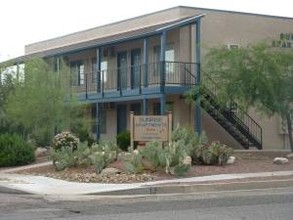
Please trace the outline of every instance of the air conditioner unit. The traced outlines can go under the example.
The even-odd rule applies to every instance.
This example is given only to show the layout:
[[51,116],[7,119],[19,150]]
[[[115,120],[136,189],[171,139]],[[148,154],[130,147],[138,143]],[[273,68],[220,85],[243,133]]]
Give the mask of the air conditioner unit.
[[237,44],[227,44],[227,48],[230,49],[238,49],[240,46]]

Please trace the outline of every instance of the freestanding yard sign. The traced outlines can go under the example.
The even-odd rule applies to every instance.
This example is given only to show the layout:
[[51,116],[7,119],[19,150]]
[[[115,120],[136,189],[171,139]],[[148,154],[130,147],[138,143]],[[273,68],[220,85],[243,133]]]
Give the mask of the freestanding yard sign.
[[172,116],[171,112],[168,112],[168,115],[134,115],[134,112],[130,112],[130,119],[131,141],[131,148],[133,149],[134,140],[135,141],[140,141],[144,142],[155,141],[166,142],[170,141],[171,137],[172,127]]

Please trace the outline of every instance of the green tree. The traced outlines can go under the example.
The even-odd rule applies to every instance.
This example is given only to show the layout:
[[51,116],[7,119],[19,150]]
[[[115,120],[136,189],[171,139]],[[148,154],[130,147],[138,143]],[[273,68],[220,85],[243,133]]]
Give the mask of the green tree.
[[8,102],[9,96],[13,94],[15,89],[15,80],[13,76],[14,75],[15,75],[13,71],[11,70],[3,70],[5,71],[1,71],[0,76],[0,133],[12,133],[16,131],[20,131],[20,128],[15,121],[12,120],[7,113],[7,111],[6,107]]
[[235,100],[246,109],[252,107],[270,116],[276,114],[282,117],[286,121],[289,134],[289,142],[292,153],[293,151],[292,124],[293,106],[293,50],[289,49],[273,48],[264,42],[238,49],[214,48],[210,50],[206,57],[205,71],[217,81],[220,86],[220,99],[226,101],[232,98]]
[[80,119],[80,118],[74,116],[76,115],[80,109],[77,101],[72,101],[69,97],[70,92],[69,75],[70,77],[69,69],[64,62],[60,62],[58,72],[56,69],[53,60],[46,61],[42,59],[39,58],[30,60],[25,63],[25,80],[15,83],[15,91],[9,98],[7,105],[7,111],[11,118],[21,124],[24,128],[27,134],[31,134],[33,138],[35,138],[38,144],[45,145],[50,144],[55,133],[69,128],[70,124]]

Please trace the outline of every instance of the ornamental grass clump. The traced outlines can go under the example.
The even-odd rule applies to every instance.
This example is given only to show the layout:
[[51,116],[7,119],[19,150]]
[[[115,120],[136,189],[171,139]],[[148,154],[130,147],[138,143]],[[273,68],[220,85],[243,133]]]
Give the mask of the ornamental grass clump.
[[75,149],[76,151],[79,141],[79,140],[76,136],[69,132],[63,132],[56,135],[53,140],[52,147],[56,150],[58,150],[62,148],[63,147],[67,147],[74,151]]

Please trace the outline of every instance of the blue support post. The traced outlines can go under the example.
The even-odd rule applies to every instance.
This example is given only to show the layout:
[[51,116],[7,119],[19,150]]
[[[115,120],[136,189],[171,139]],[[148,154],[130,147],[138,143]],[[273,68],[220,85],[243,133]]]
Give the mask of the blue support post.
[[163,115],[165,114],[165,104],[166,100],[165,89],[165,59],[166,41],[166,31],[162,31],[164,32],[161,34],[160,42],[161,40],[160,55],[160,75],[160,90],[161,94],[160,103],[160,114]]
[[101,49],[99,46],[96,50],[96,71],[95,75],[96,73],[97,89],[97,93],[101,92],[101,83],[104,83],[102,82],[101,81]]
[[100,139],[100,132],[101,116],[100,107],[100,103],[97,102],[96,105],[96,127],[97,125],[96,134],[96,141],[99,141]]
[[[200,19],[196,21],[195,36],[196,37],[195,42],[195,63],[197,64],[196,67],[196,86],[198,86],[199,87],[201,83],[201,44],[201,36],[200,23],[201,25]],[[200,92],[196,101],[195,112],[195,129],[198,134],[201,134],[202,130],[202,119],[201,115]]]
[[161,45],[160,46],[160,87],[161,93],[164,93],[165,81],[165,58],[166,42],[166,31],[165,31],[161,34],[160,41]]
[[164,109],[166,109],[165,105],[166,107],[166,95],[163,93],[162,92],[160,99],[160,113],[161,115],[165,115],[166,110]]
[[143,115],[148,115],[148,101],[145,97],[143,100]]
[[146,37],[143,42],[143,54],[144,58],[143,56],[144,72],[143,70],[144,76],[144,87],[147,87],[148,85],[148,76],[149,78],[148,73],[148,40]]

